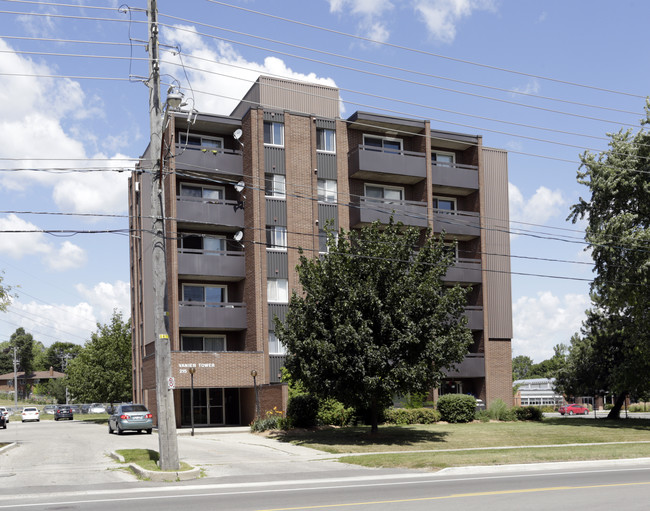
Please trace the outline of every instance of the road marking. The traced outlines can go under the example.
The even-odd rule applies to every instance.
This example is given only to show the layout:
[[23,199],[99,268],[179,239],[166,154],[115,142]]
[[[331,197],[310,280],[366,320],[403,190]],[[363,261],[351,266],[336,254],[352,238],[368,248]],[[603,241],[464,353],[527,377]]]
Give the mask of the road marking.
[[563,491],[631,486],[650,485],[650,481],[648,482],[624,483],[580,486],[565,486],[511,490],[506,490],[466,493],[441,496],[391,500],[360,502],[352,503],[330,504],[311,506],[265,509],[257,511],[296,511],[314,509],[328,509],[346,507],[364,506],[384,504],[394,504],[412,502],[419,502],[450,499],[473,497],[515,494],[558,491]]

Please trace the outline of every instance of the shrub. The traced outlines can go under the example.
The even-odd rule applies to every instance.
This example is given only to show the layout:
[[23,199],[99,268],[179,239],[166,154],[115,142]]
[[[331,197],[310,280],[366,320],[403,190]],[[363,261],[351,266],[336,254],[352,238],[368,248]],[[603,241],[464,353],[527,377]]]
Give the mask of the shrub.
[[480,410],[476,412],[475,418],[481,422],[489,422],[490,420],[490,416],[488,411],[486,410]]
[[543,419],[543,412],[541,408],[533,406],[527,406],[525,407],[517,407],[513,408],[516,416],[517,420],[526,421],[539,421]]
[[614,408],[614,405],[610,403],[608,403],[604,405],[604,410],[610,410]]
[[342,403],[332,398],[319,401],[319,406],[317,416],[318,423],[325,425],[329,425],[344,426],[350,424],[353,418],[354,412],[353,408],[346,408]]
[[286,420],[283,414],[283,412],[274,407],[274,409],[266,412],[265,416],[256,418],[250,425],[252,432],[261,432],[271,430],[286,429]]
[[319,402],[317,398],[309,394],[299,394],[294,396],[289,400],[287,408],[287,419],[292,427],[303,428],[309,428],[314,427],[317,423],[317,419],[319,408]]
[[441,419],[450,423],[458,423],[469,422],[474,419],[476,406],[476,399],[472,396],[461,394],[445,394],[438,399],[437,408],[441,415]]
[[491,403],[488,409],[488,413],[491,419],[495,420],[504,421],[517,421],[517,416],[514,410],[508,407],[506,403],[500,399],[497,399]]
[[385,415],[385,421],[389,423],[399,425],[422,424],[432,424],[438,422],[441,416],[440,411],[429,408],[391,408],[386,410]]

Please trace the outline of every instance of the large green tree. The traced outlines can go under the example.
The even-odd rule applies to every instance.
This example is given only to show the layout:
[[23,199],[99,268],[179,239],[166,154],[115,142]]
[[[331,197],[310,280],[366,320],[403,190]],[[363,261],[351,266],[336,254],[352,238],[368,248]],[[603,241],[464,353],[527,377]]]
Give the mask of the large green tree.
[[55,371],[62,372],[66,372],[66,367],[68,363],[79,355],[83,348],[81,345],[75,343],[58,341],[54,343],[46,349],[44,356],[44,361],[48,370],[51,366]]
[[513,381],[518,380],[532,378],[532,369],[534,365],[533,361],[530,357],[522,355],[512,358]]
[[[587,218],[586,237],[594,262],[595,277],[591,287],[592,309],[579,344],[581,348],[588,342],[594,351],[594,363],[601,363],[596,372],[608,372],[609,391],[617,393],[617,400],[610,416],[618,418],[626,393],[642,394],[650,385],[650,307],[650,133],[643,128],[650,124],[650,100],[645,108],[645,117],[641,122],[642,129],[635,133],[630,130],[609,134],[609,149],[596,155],[586,151],[581,157],[581,166],[578,172],[578,182],[589,188],[590,198],[581,198],[572,206],[569,218],[575,222]],[[572,364],[580,362],[573,359],[580,350],[574,347],[569,357]],[[616,352],[615,365],[604,354]]]
[[440,239],[411,228],[407,229],[391,221],[388,225],[373,224],[358,231],[346,232],[342,230],[336,238],[331,232],[328,237],[328,254],[318,259],[301,255],[297,270],[303,293],[292,293],[285,324],[276,321],[276,333],[289,352],[286,365],[292,377],[300,382],[308,392],[322,398],[332,397],[357,410],[367,412],[373,432],[377,432],[379,413],[391,404],[393,396],[426,393],[440,383],[444,369],[462,361],[472,340],[464,313],[466,288],[444,286],[442,279],[452,261],[452,254]]
[[91,339],[85,344],[79,355],[68,364],[66,381],[70,392],[77,402],[104,402],[113,403],[132,400],[132,371],[130,321],[122,321],[122,315],[115,311],[109,324],[98,324],[98,330],[91,335]]
[[[34,371],[34,340],[32,334],[26,332],[24,328],[20,327],[10,336],[10,343],[11,349],[16,348],[16,352],[18,363],[18,370],[24,372],[26,378]],[[30,389],[28,387],[25,379],[25,383],[22,387],[23,391],[22,397],[25,398],[28,394]]]

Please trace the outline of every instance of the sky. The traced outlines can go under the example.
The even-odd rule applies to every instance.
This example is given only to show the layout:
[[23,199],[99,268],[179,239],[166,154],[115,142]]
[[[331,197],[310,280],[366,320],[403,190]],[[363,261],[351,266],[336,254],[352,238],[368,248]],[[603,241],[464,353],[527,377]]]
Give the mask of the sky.
[[[163,97],[171,84],[181,85],[187,103],[200,112],[229,114],[260,73],[338,86],[342,94],[341,116],[346,118],[357,110],[431,120],[431,128],[482,135],[484,145],[508,150],[513,318],[513,356],[528,355],[537,363],[552,356],[555,344],[566,343],[579,329],[588,305],[592,265],[583,240],[585,222],[566,222],[571,206],[588,191],[576,181],[580,153],[607,150],[606,134],[623,129],[638,130],[650,81],[650,68],[644,60],[649,5],[645,0],[524,2],[513,0],[212,0],[159,1]],[[127,7],[116,1],[67,0],[56,3],[0,0],[0,265],[4,285],[11,285],[14,296],[7,313],[0,313],[0,343],[21,326],[47,347],[58,340],[83,344],[117,310],[130,316],[127,177],[149,140],[145,0],[135,0]]]

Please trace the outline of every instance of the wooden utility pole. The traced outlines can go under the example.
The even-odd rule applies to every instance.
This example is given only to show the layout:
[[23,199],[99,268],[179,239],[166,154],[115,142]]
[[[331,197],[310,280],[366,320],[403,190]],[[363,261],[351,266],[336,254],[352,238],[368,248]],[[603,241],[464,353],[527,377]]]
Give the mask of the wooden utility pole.
[[173,392],[171,382],[171,349],[167,326],[167,285],[163,207],[163,179],[161,154],[163,122],[160,98],[160,73],[158,39],[158,17],[156,0],[148,0],[149,54],[149,77],[148,84],[150,91],[149,107],[150,111],[150,139],[149,156],[151,160],[152,183],[151,198],[151,210],[153,235],[152,262],[154,305],[154,322],[157,414],[159,445],[159,462],[161,470],[176,470],[180,468],[177,441]]

